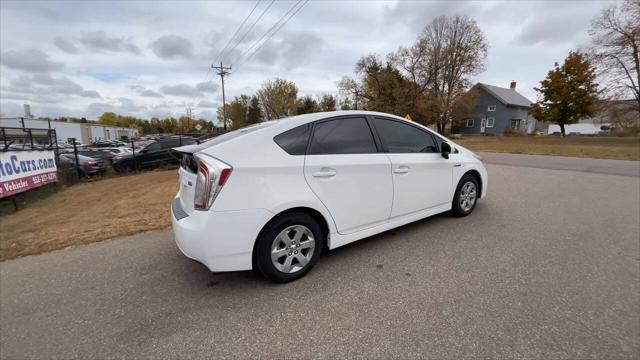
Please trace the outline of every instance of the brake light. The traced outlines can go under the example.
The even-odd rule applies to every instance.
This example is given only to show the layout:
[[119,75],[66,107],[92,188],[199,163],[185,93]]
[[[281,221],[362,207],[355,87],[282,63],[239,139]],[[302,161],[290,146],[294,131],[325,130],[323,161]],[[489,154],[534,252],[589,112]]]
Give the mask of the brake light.
[[475,158],[482,162],[484,161],[484,158],[481,156],[474,153],[472,153]]
[[212,157],[204,155],[196,155],[198,166],[194,196],[194,209],[199,210],[208,210],[219,193],[227,181],[233,169],[232,167],[227,164]]
[[93,166],[97,165],[97,162],[95,161],[90,161],[92,160],[88,161],[85,163],[89,166]]
[[226,182],[228,178],[231,173],[232,169],[230,168],[224,168],[221,173],[220,175],[219,186],[222,187]]
[[200,210],[206,210],[209,196],[211,183],[210,177],[210,173],[207,166],[202,163],[198,168],[195,190],[194,195],[194,208]]

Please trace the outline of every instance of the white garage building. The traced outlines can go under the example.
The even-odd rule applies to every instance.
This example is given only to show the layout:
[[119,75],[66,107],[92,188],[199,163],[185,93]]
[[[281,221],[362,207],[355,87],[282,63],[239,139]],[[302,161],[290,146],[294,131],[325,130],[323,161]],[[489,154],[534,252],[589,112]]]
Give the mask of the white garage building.
[[0,120],[0,127],[22,128],[24,123],[24,128],[43,129],[48,129],[50,127],[55,130],[59,141],[66,141],[70,138],[74,138],[78,141],[86,144],[100,140],[115,140],[130,139],[138,137],[139,133],[138,129],[95,124],[96,123],[78,123],[55,121],[50,121],[38,119],[18,118],[4,118]]

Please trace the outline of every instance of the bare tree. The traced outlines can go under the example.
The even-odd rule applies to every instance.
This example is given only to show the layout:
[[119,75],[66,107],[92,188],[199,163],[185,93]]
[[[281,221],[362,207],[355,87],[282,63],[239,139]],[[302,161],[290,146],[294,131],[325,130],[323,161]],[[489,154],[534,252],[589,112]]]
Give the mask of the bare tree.
[[343,76],[341,80],[336,84],[339,90],[339,94],[343,96],[343,105],[340,107],[344,110],[348,109],[353,110],[357,110],[359,97],[364,91],[361,84],[353,78],[347,76]]
[[640,111],[640,0],[626,0],[623,4],[614,6],[604,9],[600,15],[595,19],[589,32],[592,39],[592,45],[589,50],[589,54],[598,69],[598,74],[604,86],[603,91],[611,99],[625,100],[634,97],[636,105],[636,112]]
[[488,49],[487,39],[474,20],[466,16],[440,16],[427,25],[412,47],[406,48],[400,48],[396,53],[391,55],[391,60],[401,69],[408,79],[414,83],[415,99],[421,94],[428,103],[426,107],[430,112],[430,123],[436,123],[438,131],[443,133],[448,122],[453,123],[454,119],[453,112],[454,108],[471,84],[471,77],[483,71]]

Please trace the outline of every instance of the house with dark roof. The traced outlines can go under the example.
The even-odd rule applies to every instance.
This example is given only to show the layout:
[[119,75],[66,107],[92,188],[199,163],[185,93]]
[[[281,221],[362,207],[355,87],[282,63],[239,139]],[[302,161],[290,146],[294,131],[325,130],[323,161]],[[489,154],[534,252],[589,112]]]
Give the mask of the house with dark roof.
[[510,128],[516,131],[528,134],[536,131],[537,121],[529,113],[532,102],[516,91],[516,82],[512,81],[509,89],[481,83],[476,84],[471,90],[477,90],[478,95],[473,115],[459,126],[460,133],[471,135],[482,135],[486,134],[501,135]]

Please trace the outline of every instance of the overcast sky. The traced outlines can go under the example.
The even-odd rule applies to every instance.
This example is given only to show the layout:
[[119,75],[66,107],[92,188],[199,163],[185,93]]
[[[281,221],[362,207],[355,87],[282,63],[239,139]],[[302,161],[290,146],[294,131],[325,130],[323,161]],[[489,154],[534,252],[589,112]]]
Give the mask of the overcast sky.
[[464,14],[474,18],[486,36],[490,47],[485,71],[473,80],[507,88],[511,80],[517,81],[518,92],[535,101],[534,88],[556,61],[561,62],[570,50],[581,47],[588,42],[587,30],[591,20],[602,8],[616,4],[611,1],[412,2],[380,1],[364,2],[310,1],[252,57],[244,62],[237,59],[259,47],[255,42],[297,2],[262,0],[241,2],[106,2],[2,1],[0,5],[0,112],[5,116],[23,115],[22,104],[29,103],[35,116],[74,116],[94,119],[107,110],[146,118],[184,115],[186,106],[191,105],[195,116],[214,120],[215,109],[222,101],[219,79],[209,67],[243,20],[254,9],[244,28],[256,24],[250,32],[241,31],[237,37],[241,42],[223,60],[234,68],[225,80],[227,100],[242,93],[252,94],[265,80],[280,77],[296,82],[302,94],[337,93],[336,82],[344,75],[352,75],[355,61],[370,52],[382,55],[413,43],[423,27],[435,17],[442,15]]

